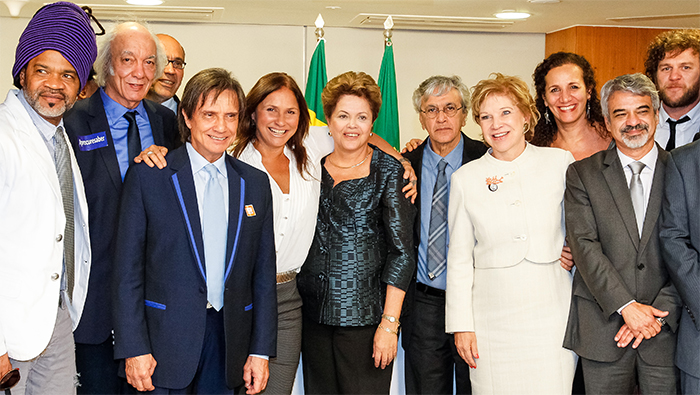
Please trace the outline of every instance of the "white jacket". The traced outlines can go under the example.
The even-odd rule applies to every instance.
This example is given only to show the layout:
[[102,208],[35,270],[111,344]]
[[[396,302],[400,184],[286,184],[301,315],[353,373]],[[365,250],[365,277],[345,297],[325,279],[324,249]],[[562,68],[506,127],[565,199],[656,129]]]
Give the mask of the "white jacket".
[[[9,351],[9,357],[18,360],[27,360],[35,358],[46,348],[53,332],[59,300],[63,262],[63,238],[65,219],[59,182],[54,163],[45,143],[26,110],[17,97],[18,91],[10,90],[4,103],[0,104],[0,356]],[[73,330],[78,325],[87,294],[91,257],[89,238],[87,205],[81,173],[69,143],[75,189],[75,279],[72,303],[67,304],[73,323]]]

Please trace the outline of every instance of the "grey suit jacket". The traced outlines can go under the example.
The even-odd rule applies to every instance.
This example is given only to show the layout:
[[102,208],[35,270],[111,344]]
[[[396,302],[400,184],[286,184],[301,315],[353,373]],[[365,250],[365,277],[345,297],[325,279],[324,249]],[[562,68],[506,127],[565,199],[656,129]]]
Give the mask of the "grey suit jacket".
[[565,209],[567,236],[577,268],[574,278],[572,299],[564,346],[585,358],[602,362],[613,362],[621,358],[626,350],[617,347],[614,336],[625,322],[616,310],[632,300],[669,312],[667,323],[656,337],[642,342],[638,349],[640,355],[646,363],[659,366],[673,366],[677,324],[680,311],[680,299],[670,280],[661,256],[658,233],[665,172],[668,153],[660,148],[640,241],[628,185],[614,145],[608,149],[571,165],[567,173],[567,188],[565,194]]
[[682,370],[696,377],[700,377],[700,314],[700,232],[700,161],[700,142],[695,142],[672,150],[667,165],[665,191],[662,206],[660,237],[663,255],[671,278],[684,303],[678,333],[678,351],[675,364]]

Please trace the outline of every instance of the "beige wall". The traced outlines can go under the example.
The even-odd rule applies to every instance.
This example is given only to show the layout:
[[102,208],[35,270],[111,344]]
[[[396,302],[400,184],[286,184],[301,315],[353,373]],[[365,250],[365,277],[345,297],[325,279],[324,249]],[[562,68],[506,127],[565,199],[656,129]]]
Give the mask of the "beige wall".
[[[469,87],[496,71],[523,77],[530,85],[532,72],[545,53],[545,34],[526,34],[408,31],[397,30],[393,34],[399,104],[401,139],[403,143],[414,137],[423,138],[427,135],[421,129],[411,102],[412,92],[423,79],[435,74],[460,75]],[[247,92],[261,75],[274,71],[286,71],[302,86],[315,45],[314,27],[204,24],[173,24],[159,23],[150,25],[156,33],[167,33],[177,38],[186,49],[185,81],[199,70],[209,67],[221,67],[231,70],[240,81]],[[365,71],[377,79],[384,47],[382,29],[325,28],[327,69],[329,78],[348,70]],[[14,61],[14,51],[19,37],[29,19],[0,17],[0,94],[3,100],[7,90],[12,87],[11,69]],[[479,129],[470,118],[464,131],[474,137],[479,136]]]

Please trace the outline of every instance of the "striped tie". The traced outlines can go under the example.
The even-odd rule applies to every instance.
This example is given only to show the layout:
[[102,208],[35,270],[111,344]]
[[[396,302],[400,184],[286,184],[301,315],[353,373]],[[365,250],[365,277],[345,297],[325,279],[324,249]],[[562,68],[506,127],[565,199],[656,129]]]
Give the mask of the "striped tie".
[[428,276],[432,280],[441,274],[446,269],[447,255],[447,208],[448,202],[446,169],[447,163],[443,158],[438,164],[438,172],[432,199],[432,206],[429,227],[428,250]]
[[64,233],[64,265],[66,280],[67,292],[71,302],[74,285],[74,194],[73,177],[70,153],[63,127],[59,126],[56,130],[54,138],[55,140],[55,164],[60,186],[66,222]]

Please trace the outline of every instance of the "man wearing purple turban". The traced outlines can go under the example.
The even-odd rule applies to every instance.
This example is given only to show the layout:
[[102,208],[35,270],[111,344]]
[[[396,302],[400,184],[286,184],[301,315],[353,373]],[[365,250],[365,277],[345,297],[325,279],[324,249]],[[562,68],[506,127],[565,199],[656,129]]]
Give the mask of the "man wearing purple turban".
[[89,240],[87,203],[80,171],[63,126],[63,115],[75,102],[78,94],[87,81],[90,68],[97,55],[95,36],[88,16],[80,7],[68,2],[57,2],[43,7],[34,15],[19,39],[12,72],[17,90],[10,90],[0,108],[0,214],[3,223],[0,229],[0,377],[14,368],[19,370],[21,379],[13,390],[13,394],[70,394],[76,392],[76,367],[72,331],[79,323],[86,298],[91,259]]

